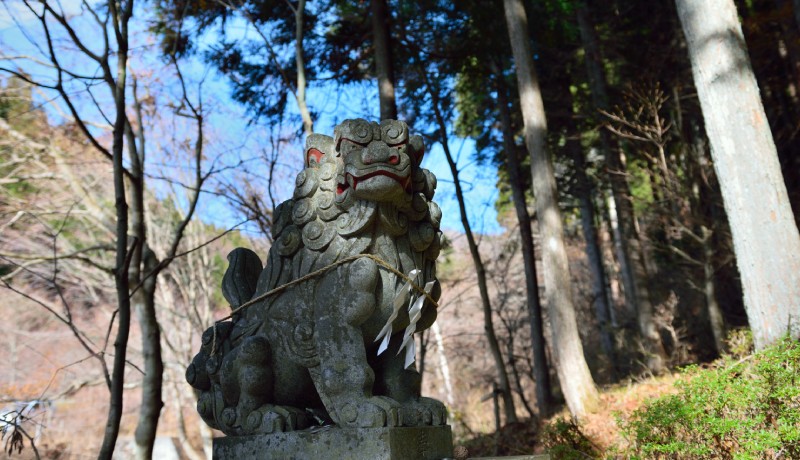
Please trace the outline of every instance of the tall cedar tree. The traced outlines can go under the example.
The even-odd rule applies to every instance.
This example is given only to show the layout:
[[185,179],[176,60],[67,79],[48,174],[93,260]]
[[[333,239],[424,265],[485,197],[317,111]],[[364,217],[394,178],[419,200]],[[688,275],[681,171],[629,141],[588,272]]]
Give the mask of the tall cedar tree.
[[552,393],[545,341],[532,228],[532,218],[529,213],[526,192],[530,183],[530,173],[522,163],[529,156],[526,149],[517,145],[517,134],[521,129],[521,117],[518,104],[509,97],[510,89],[515,89],[515,82],[509,70],[511,59],[511,49],[505,37],[505,23],[502,17],[497,16],[487,17],[477,20],[494,1],[473,1],[462,4],[467,18],[472,18],[464,23],[470,46],[448,57],[456,76],[455,95],[458,115],[455,128],[458,135],[475,139],[478,161],[489,161],[486,152],[493,156],[494,161],[502,171],[507,171],[509,180],[501,182],[500,187],[509,187],[518,226],[525,277],[526,295],[537,406],[540,416],[546,416],[552,405]]
[[751,65],[735,6],[732,0],[676,0],[679,15],[686,38],[695,81],[722,193],[732,232],[738,267],[742,277],[746,310],[757,349],[763,349],[787,334],[800,338],[800,235],[791,209],[776,150]]
[[564,240],[562,220],[557,200],[557,193],[552,161],[546,148],[546,137],[547,127],[545,113],[529,41],[526,12],[520,0],[503,0],[509,36],[514,56],[521,104],[524,121],[526,143],[531,154],[531,164],[533,187],[542,245],[547,304],[550,315],[555,363],[563,393],[572,414],[576,417],[582,417],[595,406],[598,400],[598,394],[583,353],[583,349],[578,331],[574,305],[572,299],[572,288]]

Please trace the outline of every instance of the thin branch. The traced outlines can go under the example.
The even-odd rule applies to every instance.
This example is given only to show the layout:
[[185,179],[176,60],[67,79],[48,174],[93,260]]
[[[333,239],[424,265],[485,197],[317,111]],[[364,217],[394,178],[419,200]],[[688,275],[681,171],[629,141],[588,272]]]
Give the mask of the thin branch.
[[168,266],[171,261],[192,253],[204,247],[209,245],[233,231],[251,220],[252,219],[247,219],[235,225],[209,240],[189,250],[174,255],[159,262],[158,266],[143,277],[141,281],[130,291],[130,296],[132,297],[144,283],[147,279],[153,276]]

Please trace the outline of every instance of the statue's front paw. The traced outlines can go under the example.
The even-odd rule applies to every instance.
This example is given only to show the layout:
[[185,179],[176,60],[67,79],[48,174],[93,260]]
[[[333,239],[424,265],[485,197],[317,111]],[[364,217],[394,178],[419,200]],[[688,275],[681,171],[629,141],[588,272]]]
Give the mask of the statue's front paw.
[[403,405],[404,413],[411,412],[415,412],[416,418],[404,417],[403,421],[405,426],[438,426],[446,424],[447,420],[447,410],[444,404],[437,400],[431,398],[421,397],[417,400]]
[[371,427],[394,426],[400,426],[402,422],[400,415],[400,406],[398,402],[390,398],[381,396],[374,396],[363,400],[344,403],[338,413],[338,423],[343,426],[354,427]]
[[223,399],[218,386],[214,386],[208,391],[201,391],[198,397],[197,410],[202,419],[211,427],[226,432],[227,427],[222,422],[221,417],[221,413],[224,407]]
[[267,404],[253,411],[248,415],[243,427],[244,434],[267,434],[305,429],[311,425],[311,420],[307,413],[297,408],[285,406],[280,406]]
[[443,425],[447,423],[447,418],[448,412],[446,406],[441,402],[435,399],[424,397],[420,397],[419,402],[420,406],[422,406],[423,420],[427,420],[427,414],[430,414],[430,425]]

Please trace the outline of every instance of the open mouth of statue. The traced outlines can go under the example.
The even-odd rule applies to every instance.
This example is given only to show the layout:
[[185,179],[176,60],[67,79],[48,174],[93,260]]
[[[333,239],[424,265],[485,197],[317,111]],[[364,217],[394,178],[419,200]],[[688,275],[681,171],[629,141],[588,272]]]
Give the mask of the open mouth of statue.
[[406,192],[410,191],[411,181],[411,175],[402,176],[383,169],[379,169],[360,176],[355,176],[348,172],[341,176],[337,185],[337,194],[341,194],[350,189],[356,190],[359,184],[374,177],[381,176],[389,177],[401,185]]

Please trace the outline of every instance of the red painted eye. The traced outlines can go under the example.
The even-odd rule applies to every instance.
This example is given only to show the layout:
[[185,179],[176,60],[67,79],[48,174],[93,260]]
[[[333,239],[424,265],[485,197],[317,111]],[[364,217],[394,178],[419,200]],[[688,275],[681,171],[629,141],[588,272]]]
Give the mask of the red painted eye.
[[306,156],[306,166],[310,166],[313,158],[316,163],[320,163],[324,154],[319,150],[315,148],[308,149]]

